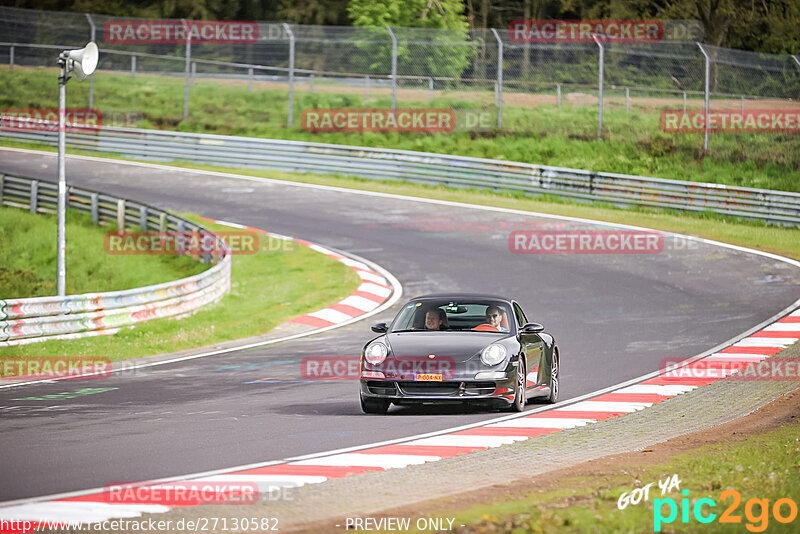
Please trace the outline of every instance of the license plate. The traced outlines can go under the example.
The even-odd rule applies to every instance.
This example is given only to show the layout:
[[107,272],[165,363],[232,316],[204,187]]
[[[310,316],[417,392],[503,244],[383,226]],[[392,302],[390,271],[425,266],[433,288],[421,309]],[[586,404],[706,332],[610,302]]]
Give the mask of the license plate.
[[439,382],[443,381],[443,374],[434,374],[428,373],[426,374],[416,374],[415,380],[418,381],[439,381]]

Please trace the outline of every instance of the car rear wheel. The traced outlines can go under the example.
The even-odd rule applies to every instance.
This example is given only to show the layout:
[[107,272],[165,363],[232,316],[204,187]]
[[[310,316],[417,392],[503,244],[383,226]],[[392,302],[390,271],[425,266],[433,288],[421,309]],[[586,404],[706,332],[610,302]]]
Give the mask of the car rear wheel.
[[369,414],[379,414],[381,415],[386,414],[390,405],[390,401],[384,399],[366,398],[362,395],[360,397],[362,412]]
[[520,358],[517,370],[517,377],[515,391],[515,396],[513,404],[509,407],[509,411],[520,412],[524,410],[526,402],[526,369],[524,359]]
[[550,394],[547,398],[547,402],[553,404],[557,402],[559,394],[559,358],[558,353],[554,353],[553,358],[551,369],[551,375]]

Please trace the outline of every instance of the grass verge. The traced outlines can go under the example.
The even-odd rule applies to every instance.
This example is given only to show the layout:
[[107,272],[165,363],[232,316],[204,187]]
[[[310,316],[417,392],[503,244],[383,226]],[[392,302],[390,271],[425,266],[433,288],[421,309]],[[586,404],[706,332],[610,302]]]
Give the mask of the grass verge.
[[[464,525],[458,532],[503,532],[526,533],[587,532],[611,533],[623,532],[796,532],[800,521],[796,513],[793,521],[785,525],[774,518],[773,508],[777,499],[788,498],[799,506],[797,489],[800,485],[800,423],[795,423],[742,441],[719,443],[694,449],[672,457],[669,461],[590,475],[564,477],[545,489],[535,488],[499,502],[489,491],[485,502],[466,508],[442,508],[428,516],[455,518],[455,525]],[[652,482],[648,500],[618,508],[621,496]],[[694,513],[695,503],[704,498],[716,502],[712,509],[707,501],[702,506],[702,515],[716,514],[715,519],[707,524],[698,521]],[[678,477],[680,489],[674,488],[662,495],[658,483],[671,478],[675,473]],[[669,518],[670,505],[664,501],[674,499],[677,513],[671,522],[655,521],[656,509],[663,518]],[[720,523],[720,517],[728,507],[741,523]],[[735,496],[722,493],[729,488],[739,494],[742,501],[733,508]],[[791,515],[790,504],[783,503],[780,512],[784,518]],[[767,500],[765,509],[760,502],[749,504],[750,499]],[[689,513],[685,523],[682,515],[684,507]]]
[[[203,308],[192,316],[180,320],[162,319],[143,323],[131,329],[125,329],[115,335],[69,340],[58,340],[0,349],[0,353],[5,357],[40,356],[102,356],[114,361],[193,348],[265,333],[277,325],[291,318],[328,305],[349,295],[360,283],[360,279],[351,269],[339,262],[298,244],[262,236],[259,252],[253,255],[233,255],[231,291],[221,301]],[[213,231],[230,231],[230,228],[200,220],[195,216],[183,214]]]
[[[713,134],[707,154],[702,152],[703,134],[664,133],[659,126],[661,109],[682,109],[679,101],[635,97],[629,114],[617,98],[608,98],[605,106],[603,139],[597,139],[597,105],[578,98],[575,105],[555,106],[536,94],[505,92],[503,130],[463,131],[434,134],[416,133],[313,133],[301,130],[299,118],[303,109],[338,108],[389,108],[392,102],[386,89],[373,91],[374,97],[366,100],[358,88],[318,84],[312,94],[299,83],[295,92],[295,127],[286,128],[288,93],[281,84],[256,83],[254,92],[248,92],[246,81],[198,79],[196,86],[190,89],[190,113],[187,120],[182,120],[184,81],[180,78],[139,74],[133,82],[127,74],[100,72],[95,76],[95,105],[104,113],[104,124],[310,141],[403,149],[493,158],[577,168],[792,191],[800,191],[800,136],[791,133]],[[0,69],[0,108],[37,108],[57,106],[53,69],[18,67],[12,72]],[[401,107],[449,108],[457,111],[493,114],[490,93],[439,90],[431,101],[426,91],[400,90]],[[69,106],[78,107],[88,104],[88,84],[73,84],[69,90]],[[752,103],[751,107],[765,107],[760,103]],[[779,104],[785,108],[797,104]],[[690,107],[702,105],[697,100]]]
[[[205,270],[208,266],[186,257],[171,256],[111,255],[103,253],[103,239],[108,228],[93,226],[89,215],[75,210],[68,210],[66,220],[66,293],[72,294],[121,290],[161,283],[194,275]],[[0,297],[7,299],[56,295],[56,233],[57,223],[55,214],[33,214],[24,209],[13,207],[1,207],[0,212]]]

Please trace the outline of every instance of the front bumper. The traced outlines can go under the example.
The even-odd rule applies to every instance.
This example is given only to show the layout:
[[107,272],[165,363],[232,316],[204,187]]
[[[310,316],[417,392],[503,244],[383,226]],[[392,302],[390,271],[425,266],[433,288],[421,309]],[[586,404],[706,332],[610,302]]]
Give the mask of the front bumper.
[[516,378],[511,376],[500,380],[451,380],[439,382],[435,382],[389,379],[360,379],[361,395],[366,398],[377,398],[389,400],[395,404],[467,402],[474,401],[510,404],[514,401]]

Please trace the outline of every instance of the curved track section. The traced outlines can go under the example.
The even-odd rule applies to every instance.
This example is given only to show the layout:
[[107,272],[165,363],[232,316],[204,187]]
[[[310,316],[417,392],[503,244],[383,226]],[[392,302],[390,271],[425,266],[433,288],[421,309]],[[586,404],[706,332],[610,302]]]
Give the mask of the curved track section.
[[[408,296],[429,292],[474,291],[507,294],[519,299],[532,319],[543,323],[558,339],[562,354],[562,399],[569,399],[652,372],[665,357],[689,357],[714,347],[765,321],[800,298],[798,268],[774,258],[701,242],[665,239],[663,252],[656,254],[527,255],[510,253],[507,236],[514,230],[555,228],[598,229],[597,224],[331,188],[85,158],[68,158],[69,182],[140,199],[164,208],[188,211],[295,236],[358,255],[382,265],[399,278]],[[299,362],[306,356],[354,356],[370,334],[367,324],[355,324],[301,340],[146,369],[133,376],[112,377],[101,384],[77,382],[70,387],[116,388],[98,394],[57,401],[26,400],[70,389],[61,384],[40,384],[0,391],[0,425],[6,452],[0,460],[5,482],[0,488],[0,501],[100,487],[112,482],[155,479],[288,458],[477,423],[497,414],[454,408],[394,409],[388,418],[361,415],[354,382],[303,381]],[[0,170],[54,180],[55,156],[0,149]],[[395,308],[374,317],[376,321],[392,318]]]

